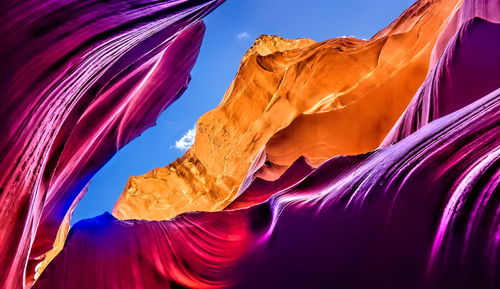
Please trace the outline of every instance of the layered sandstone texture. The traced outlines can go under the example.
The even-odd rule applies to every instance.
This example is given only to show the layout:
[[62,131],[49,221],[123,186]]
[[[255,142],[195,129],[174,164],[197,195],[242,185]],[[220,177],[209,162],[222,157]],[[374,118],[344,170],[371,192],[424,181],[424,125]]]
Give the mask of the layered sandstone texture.
[[405,109],[427,74],[434,45],[439,35],[461,4],[459,0],[427,1],[423,0],[414,4],[389,26],[367,40],[340,38],[317,42],[308,39],[286,40],[276,36],[261,36],[243,58],[238,72],[219,106],[201,117],[197,123],[195,144],[183,156],[165,167],[155,169],[141,176],[131,177],[114,208],[113,215],[120,219],[166,220],[187,211],[215,211],[223,209],[250,186],[255,178],[271,181],[276,179],[301,156],[314,168],[333,156],[364,153],[377,148]]
[[[230,205],[230,209],[217,212],[195,212],[183,214],[171,220],[156,221],[136,220],[120,220],[108,214],[79,222],[72,229],[64,249],[53,261],[35,285],[37,289],[88,288],[298,288],[471,289],[496,289],[500,283],[500,245],[498,237],[500,222],[500,80],[496,77],[500,71],[500,12],[497,1],[467,0],[450,14],[451,18],[434,47],[429,72],[409,104],[378,149],[362,154],[331,157],[316,168],[304,157],[300,157],[283,173],[273,179],[256,178]],[[248,175],[253,174],[258,165],[252,164]],[[264,159],[261,152],[256,159],[259,165]]]
[[131,179],[114,212],[121,218],[166,219],[188,210],[220,211],[184,213],[170,220],[121,220],[108,213],[76,223],[69,231],[70,214],[94,173],[121,147],[154,123],[159,114],[185,90],[205,29],[199,19],[217,7],[221,1],[175,0],[171,1],[52,1],[1,3],[0,32],[6,44],[0,47],[3,103],[0,107],[0,121],[5,136],[1,138],[0,219],[0,288],[71,289],[230,288],[270,288],[499,289],[500,247],[500,53],[500,6],[497,0],[419,0],[392,24],[368,41],[345,38],[316,43],[311,40],[285,40],[275,36],[262,36],[243,58],[240,70],[219,107],[200,118],[196,142],[186,155],[167,167]]
[[300,180],[261,203],[244,209],[184,214],[168,221],[119,220],[108,214],[79,222],[73,227],[65,247],[34,285],[35,289],[138,288],[304,288],[468,289],[494,289],[500,280],[497,270],[500,259],[498,255],[498,194],[494,191],[499,185],[499,147],[500,89],[464,108],[429,124],[403,140],[387,148],[361,155],[336,157],[329,160]]
[[59,1],[43,0],[39,1],[3,1],[0,5],[0,57],[2,64],[0,71],[2,102],[0,109],[1,138],[0,143],[0,288],[13,289],[29,287],[47,263],[62,248],[67,231],[71,212],[92,176],[121,148],[155,122],[160,113],[181,95],[189,81],[189,74],[198,54],[205,28],[200,19],[223,1],[209,0],[194,1],[182,0],[149,1],[139,0],[124,1],[70,0]]

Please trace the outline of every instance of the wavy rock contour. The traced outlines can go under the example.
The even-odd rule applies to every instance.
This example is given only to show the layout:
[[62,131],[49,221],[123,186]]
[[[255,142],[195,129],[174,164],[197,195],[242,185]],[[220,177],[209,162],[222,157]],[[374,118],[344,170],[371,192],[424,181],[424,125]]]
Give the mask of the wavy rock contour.
[[299,182],[274,195],[267,202],[245,209],[211,213],[207,212],[184,214],[170,221],[121,221],[108,214],[80,222],[72,229],[65,248],[49,266],[34,288],[310,288],[494,288],[500,281],[495,271],[499,264],[499,249],[497,236],[499,203],[493,189],[499,186],[500,136],[500,89],[489,95],[454,113],[431,123],[394,145],[364,155],[335,157],[322,164]]
[[430,57],[435,41],[448,22],[449,15],[460,6],[460,1],[451,0],[431,1],[424,0],[417,2],[389,26],[367,41],[351,38],[338,38],[317,43],[309,39],[286,40],[276,36],[262,36],[243,58],[239,71],[219,106],[201,117],[197,123],[195,143],[185,155],[166,167],[154,169],[144,175],[130,178],[112,213],[120,219],[136,219],[165,220],[187,211],[214,211],[223,209],[248,187],[255,177],[273,181],[300,157],[304,156],[311,165],[316,166],[336,155],[364,153],[377,148],[406,107],[425,77]]
[[[425,289],[444,288],[497,288],[500,283],[500,246],[498,235],[500,224],[498,188],[500,184],[500,84],[491,75],[496,75],[498,64],[475,70],[475,60],[481,65],[484,58],[495,61],[500,47],[500,24],[482,9],[495,2],[469,0],[458,11],[474,15],[458,23],[451,21],[439,38],[449,40],[440,51],[441,43],[436,44],[429,74],[400,119],[420,119],[428,113],[419,102],[430,94],[439,107],[438,114],[400,134],[394,143],[364,154],[332,157],[314,169],[305,158],[299,158],[278,178],[272,180],[256,179],[225,211],[186,213],[168,221],[120,220],[108,214],[79,222],[71,231],[65,248],[41,277],[35,288],[152,288],[156,286],[167,288],[405,288]],[[467,86],[458,80],[463,74],[482,79]],[[400,120],[391,133],[403,127]],[[489,90],[488,94],[479,97],[480,91]],[[455,34],[448,36],[451,27]],[[116,280],[108,276],[120,276]]]
[[32,283],[36,271],[40,272],[41,260],[52,258],[62,246],[69,222],[69,215],[87,183],[99,168],[118,150],[153,124],[161,112],[181,94],[189,81],[189,73],[196,59],[205,27],[199,20],[222,2],[214,0],[196,1],[179,0],[175,1],[49,1],[9,1],[1,3],[0,34],[4,45],[0,46],[2,104],[0,108],[0,120],[3,136],[0,140],[0,168],[2,172],[0,180],[0,288],[21,288]]

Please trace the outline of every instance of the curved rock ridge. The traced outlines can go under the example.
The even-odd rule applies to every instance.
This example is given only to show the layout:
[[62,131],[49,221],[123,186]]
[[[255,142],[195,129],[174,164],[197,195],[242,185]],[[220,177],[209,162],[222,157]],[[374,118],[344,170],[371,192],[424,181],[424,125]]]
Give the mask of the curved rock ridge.
[[500,4],[493,1],[466,1],[462,7],[456,11],[451,22],[441,35],[434,50],[435,65],[411,102],[396,124],[380,146],[385,146],[402,139],[431,121],[448,114],[478,99],[487,93],[500,87],[500,60],[499,26],[492,23],[500,23]]
[[255,177],[271,181],[275,180],[300,157],[304,156],[310,165],[315,166],[336,155],[365,153],[377,147],[400,116],[425,78],[433,46],[439,34],[448,23],[450,15],[460,7],[461,1],[456,0],[422,1],[417,2],[385,29],[368,41],[351,38],[339,38],[316,43],[310,39],[287,40],[274,36],[261,36],[243,58],[239,71],[219,106],[201,117],[196,126],[196,141],[185,155],[166,167],[155,169],[141,176],[131,177],[113,210],[113,214],[120,219],[136,219],[165,220],[187,211],[216,211],[226,207],[249,186]]
[[[296,184],[296,183],[301,181],[305,177],[313,170],[313,167],[309,165],[307,161],[304,157],[301,157],[293,164],[277,179],[273,181],[269,181],[261,178],[255,178],[244,192],[239,196],[224,209],[231,210],[248,207],[264,202],[271,196],[278,192]],[[258,175],[259,171],[255,174]]]
[[[448,41],[447,46],[440,53],[422,86],[421,86],[403,114],[381,145],[381,147],[387,146],[404,138],[431,121],[448,114],[473,102],[488,92],[500,87],[500,79],[496,76],[500,74],[500,47],[500,26],[495,24],[500,23],[500,13],[490,13],[500,6],[493,2],[469,1],[456,11],[454,17],[460,19],[452,21],[440,36],[434,51],[436,57],[444,40]],[[227,208],[237,208],[243,206],[250,206],[258,203],[275,193],[278,188],[283,190],[282,180],[270,183],[257,178],[248,189],[231,203]],[[293,177],[287,177],[288,183],[298,177],[301,171],[303,177],[305,172],[300,167],[294,168],[293,166],[288,169]],[[256,170],[252,175],[260,177],[260,170]],[[451,31],[456,34],[450,36]]]
[[81,221],[72,228],[65,247],[48,267],[33,288],[273,288],[458,288],[496,288],[500,281],[497,271],[500,261],[498,234],[500,201],[495,191],[500,181],[500,126],[500,88],[490,94],[451,114],[430,123],[396,144],[363,155],[334,157],[312,171],[299,181],[274,194],[268,201],[245,209],[216,212],[187,213],[168,221],[120,221],[109,215]]
[[285,39],[279,36],[275,35],[260,35],[254,42],[252,46],[245,54],[242,59],[242,63],[246,61],[249,56],[254,55],[266,56],[278,52],[284,52],[288,50],[299,49],[303,49],[317,42],[311,39],[303,38],[293,40]]
[[0,181],[0,288],[22,288],[29,287],[38,268],[38,273],[62,246],[69,225],[69,215],[89,180],[115,152],[152,125],[163,110],[180,96],[189,82],[189,75],[197,56],[205,28],[200,19],[220,4],[222,0],[108,1],[56,1],[5,1],[0,4],[0,35],[2,39],[0,54],[2,65],[0,72],[2,99],[0,110],[1,137]]

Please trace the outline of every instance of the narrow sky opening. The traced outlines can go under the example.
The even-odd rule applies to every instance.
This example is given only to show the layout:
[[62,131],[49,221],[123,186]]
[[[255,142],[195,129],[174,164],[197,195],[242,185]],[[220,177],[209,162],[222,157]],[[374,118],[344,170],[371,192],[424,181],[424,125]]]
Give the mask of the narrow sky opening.
[[205,19],[207,29],[199,57],[192,72],[192,81],[183,96],[166,110],[157,121],[157,125],[149,129],[118,152],[94,177],[87,193],[75,209],[72,220],[72,224],[82,219],[93,217],[101,214],[106,211],[111,212],[114,204],[120,195],[129,176],[140,175],[156,167],[163,167],[182,155],[191,144],[195,133],[193,126],[202,114],[217,106],[236,73],[242,56],[260,34],[278,35],[285,38],[310,38],[319,41],[351,34],[358,38],[367,39],[389,24],[414,2],[409,0],[387,0],[383,1],[361,0],[342,1],[338,0],[312,0],[308,1],[298,0],[228,0]]

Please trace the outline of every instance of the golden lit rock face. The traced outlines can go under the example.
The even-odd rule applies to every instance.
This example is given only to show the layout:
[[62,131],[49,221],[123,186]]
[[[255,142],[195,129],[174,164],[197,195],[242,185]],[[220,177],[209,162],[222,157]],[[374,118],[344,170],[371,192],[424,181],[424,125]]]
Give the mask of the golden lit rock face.
[[447,17],[462,2],[455,0],[437,1],[420,1],[411,7],[389,26],[367,41],[353,38],[340,38],[319,42],[308,39],[286,40],[276,36],[261,36],[243,58],[239,71],[219,106],[201,117],[196,126],[197,133],[194,145],[185,155],[166,167],[155,169],[141,176],[130,178],[114,209],[114,215],[121,219],[144,219],[157,220],[168,219],[187,211],[214,211],[223,209],[234,199],[251,166],[263,152],[268,162],[255,174],[263,178],[274,179],[302,154],[315,166],[336,155],[365,153],[376,148],[399,117],[426,76],[430,56],[437,37],[448,21]]
[[305,38],[300,39],[292,40],[285,39],[279,36],[273,35],[262,35],[256,39],[252,47],[247,51],[243,57],[242,62],[245,62],[249,56],[254,55],[266,56],[278,52],[283,52],[288,50],[297,49],[302,49],[317,42],[313,40]]

